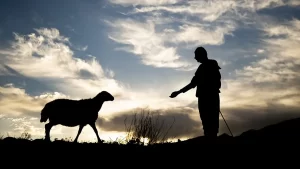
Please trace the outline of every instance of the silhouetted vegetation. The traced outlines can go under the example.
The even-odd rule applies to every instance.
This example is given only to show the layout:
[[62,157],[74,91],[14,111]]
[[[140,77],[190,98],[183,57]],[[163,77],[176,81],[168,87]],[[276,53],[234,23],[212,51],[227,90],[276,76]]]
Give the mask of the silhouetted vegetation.
[[126,132],[127,132],[126,140],[131,143],[143,144],[148,143],[146,144],[162,143],[166,142],[168,133],[169,131],[172,127],[175,121],[175,117],[173,123],[168,126],[165,122],[165,119],[161,119],[159,113],[146,108],[142,108],[139,113],[135,113],[129,125],[127,123],[127,118],[124,120]]

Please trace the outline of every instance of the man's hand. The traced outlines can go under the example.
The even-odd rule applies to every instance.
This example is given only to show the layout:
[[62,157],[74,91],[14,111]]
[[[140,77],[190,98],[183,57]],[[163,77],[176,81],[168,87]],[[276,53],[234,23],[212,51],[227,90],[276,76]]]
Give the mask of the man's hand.
[[172,98],[176,97],[179,93],[180,95],[180,91],[175,91],[168,97]]

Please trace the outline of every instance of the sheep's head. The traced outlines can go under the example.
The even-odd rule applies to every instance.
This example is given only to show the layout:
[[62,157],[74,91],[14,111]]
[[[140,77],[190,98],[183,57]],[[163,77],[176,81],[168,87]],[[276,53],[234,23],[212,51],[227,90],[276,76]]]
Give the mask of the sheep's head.
[[106,91],[103,91],[99,93],[99,94],[95,97],[104,101],[113,101],[114,99],[114,98],[110,93]]

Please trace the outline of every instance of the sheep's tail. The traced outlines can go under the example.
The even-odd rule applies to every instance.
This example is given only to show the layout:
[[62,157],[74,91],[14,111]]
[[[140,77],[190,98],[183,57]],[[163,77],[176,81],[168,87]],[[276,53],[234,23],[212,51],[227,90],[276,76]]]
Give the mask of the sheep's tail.
[[40,120],[41,124],[42,122],[46,122],[48,120],[49,116],[47,109],[46,111],[46,106],[42,109],[41,114],[41,116]]

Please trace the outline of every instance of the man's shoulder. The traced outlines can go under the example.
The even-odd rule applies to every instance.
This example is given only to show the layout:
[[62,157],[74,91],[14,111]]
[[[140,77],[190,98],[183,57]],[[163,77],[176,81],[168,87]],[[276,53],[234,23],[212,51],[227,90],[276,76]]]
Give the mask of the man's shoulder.
[[207,63],[209,67],[214,68],[216,68],[221,69],[217,61],[213,59],[208,59]]
[[218,66],[218,64],[217,60],[213,59],[208,59],[207,63],[212,64],[217,64]]
[[216,60],[212,59],[208,59],[208,61],[199,65],[195,73],[195,74],[199,74],[199,72],[202,72],[208,70],[217,70],[221,69],[221,68]]

